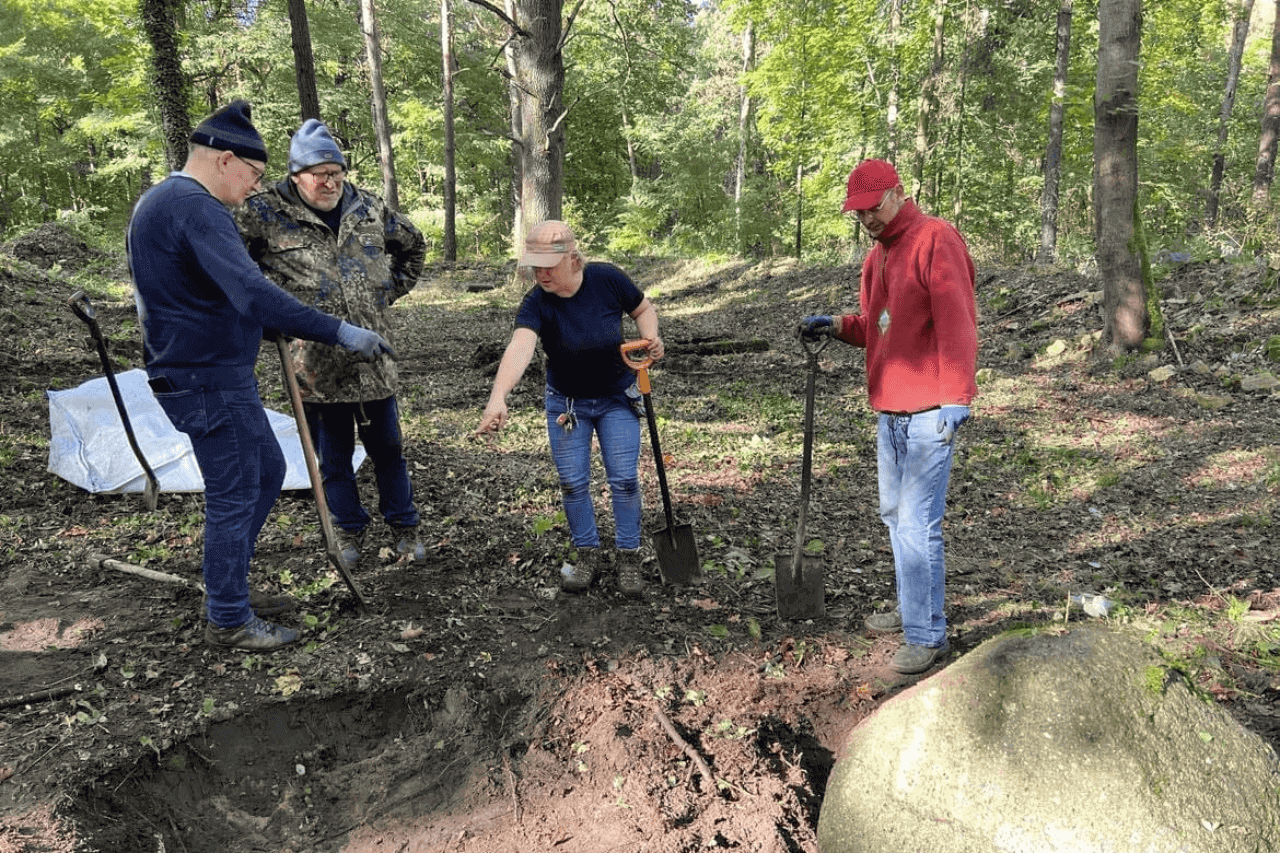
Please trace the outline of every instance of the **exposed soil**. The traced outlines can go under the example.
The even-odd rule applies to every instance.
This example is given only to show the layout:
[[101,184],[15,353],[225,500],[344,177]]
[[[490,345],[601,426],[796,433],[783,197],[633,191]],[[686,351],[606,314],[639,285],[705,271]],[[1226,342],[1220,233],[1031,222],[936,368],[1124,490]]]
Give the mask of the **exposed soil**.
[[[409,457],[430,554],[424,563],[398,561],[381,526],[356,576],[370,607],[365,613],[328,567],[310,493],[286,492],[260,541],[254,583],[302,596],[307,645],[257,657],[204,646],[196,589],[91,566],[94,552],[198,581],[202,516],[200,496],[164,494],[151,514],[138,495],[91,495],[48,474],[46,389],[70,388],[102,372],[84,329],[62,303],[75,287],[58,270],[117,267],[50,227],[10,246],[0,265],[0,766],[0,853],[23,851],[467,851],[814,851],[823,788],[846,731],[909,683],[886,668],[899,640],[866,636],[861,620],[893,596],[892,559],[877,515],[871,433],[858,352],[838,344],[822,355],[813,495],[807,533],[823,541],[827,616],[800,623],[777,618],[770,568],[794,546],[800,459],[768,448],[798,445],[806,363],[791,332],[800,315],[854,306],[855,268],[805,269],[788,262],[707,266],[636,260],[626,266],[659,305],[669,357],[652,372],[676,514],[695,529],[706,578],[691,587],[662,586],[652,552],[643,599],[620,597],[610,576],[582,597],[559,594],[555,581],[567,552],[549,455],[511,438],[493,447],[471,439],[519,293],[505,269],[434,269],[397,310]],[[1247,727],[1280,744],[1273,619],[1277,612],[1275,503],[1280,495],[1276,392],[1266,386],[1267,340],[1280,333],[1275,277],[1259,266],[1189,263],[1160,283],[1176,350],[1116,364],[1087,356],[1101,323],[1096,282],[1074,272],[981,271],[983,396],[958,452],[947,519],[953,656],[1016,624],[1061,619],[1069,591],[1106,591],[1127,613],[1153,619],[1167,645],[1206,648],[1177,618],[1178,608],[1225,609],[1233,599],[1253,605],[1237,622],[1260,638],[1251,645],[1220,643],[1201,680]],[[119,370],[141,365],[135,313],[130,302],[95,301]],[[666,526],[647,443],[642,459],[647,531]],[[286,412],[272,350],[265,348],[261,369],[267,405]],[[761,453],[750,458],[737,439],[721,457],[706,455],[717,436],[750,431]],[[537,408],[541,384],[535,368],[512,398],[513,411]],[[606,493],[598,495],[603,538],[613,534]],[[377,505],[370,474],[362,472],[367,505]],[[1082,459],[1101,473],[1091,481],[1077,475]],[[742,351],[715,355],[715,339]]]

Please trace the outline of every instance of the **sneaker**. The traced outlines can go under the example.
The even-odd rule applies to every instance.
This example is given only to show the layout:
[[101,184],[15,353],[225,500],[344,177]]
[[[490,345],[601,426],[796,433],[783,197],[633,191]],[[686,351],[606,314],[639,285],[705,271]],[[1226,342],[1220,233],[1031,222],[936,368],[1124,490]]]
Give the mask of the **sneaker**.
[[929,669],[949,652],[949,642],[944,639],[942,646],[935,648],[911,644],[904,644],[898,651],[889,665],[890,669],[902,674],[915,674],[922,673]]
[[565,563],[561,570],[561,590],[576,593],[586,591],[591,585],[595,577],[595,566],[598,559],[598,549],[590,549],[584,548],[578,550],[579,558],[576,564]]
[[[291,596],[283,594],[273,594],[265,591],[250,589],[249,602],[251,608],[258,617],[267,618],[277,617],[294,611],[300,603]],[[208,595],[202,597],[201,612],[201,619],[208,621]]]
[[882,634],[897,633],[903,631],[903,626],[900,611],[894,610],[889,612],[872,614],[866,618],[864,623],[867,630],[873,633]]
[[641,570],[641,556],[639,550],[621,550],[619,554],[618,577],[618,588],[622,594],[630,596],[638,596],[643,593],[644,583]]
[[205,642],[210,645],[249,651],[272,651],[290,644],[299,639],[300,634],[298,630],[284,627],[263,620],[255,615],[242,625],[229,628],[221,628],[210,622],[206,623]]
[[338,527],[335,531],[338,543],[340,565],[343,570],[349,572],[354,571],[358,566],[365,538],[365,530],[351,531]]
[[395,548],[396,554],[400,557],[407,557],[412,561],[421,562],[426,560],[426,549],[418,534],[416,526],[393,526],[393,530],[398,534],[397,542]]

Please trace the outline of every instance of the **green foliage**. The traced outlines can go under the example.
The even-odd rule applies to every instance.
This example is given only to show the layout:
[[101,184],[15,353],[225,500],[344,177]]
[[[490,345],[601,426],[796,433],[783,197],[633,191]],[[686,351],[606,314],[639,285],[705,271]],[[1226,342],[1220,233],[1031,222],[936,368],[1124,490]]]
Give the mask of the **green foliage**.
[[[838,262],[858,254],[866,239],[840,213],[847,173],[864,156],[892,157],[921,208],[954,220],[981,261],[1025,259],[1038,241],[1046,120],[1054,71],[1056,2],[975,7],[935,2],[904,6],[896,29],[880,4],[733,0],[718,4],[619,2],[578,6],[566,44],[564,211],[609,252],[752,257],[791,253],[799,230],[804,256]],[[156,99],[150,90],[149,44],[139,25],[135,1],[13,0],[0,9],[0,107],[7,120],[0,132],[1,232],[57,219],[116,241],[135,198],[167,170]],[[1217,231],[1200,223],[1225,79],[1231,5],[1172,0],[1144,9],[1139,132],[1140,217],[1154,258],[1173,250],[1201,259],[1280,250],[1274,224],[1245,224],[1258,132],[1255,105],[1267,85],[1269,38],[1259,31],[1248,42],[1224,155],[1227,165]],[[192,84],[194,119],[234,97],[248,97],[271,154],[269,179],[283,178],[288,139],[300,120],[286,0],[203,2],[185,6],[179,19],[181,61]],[[509,104],[502,47],[508,28],[484,8],[457,9],[453,42],[459,253],[486,258],[509,253],[513,218]],[[443,234],[444,137],[438,4],[409,0],[379,6],[383,60],[402,206],[440,251]],[[352,180],[379,190],[381,177],[370,113],[368,72],[353,2],[307,4],[322,112],[350,158]],[[1075,8],[1067,84],[1057,225],[1059,258],[1070,265],[1092,258],[1092,146],[1097,6]],[[734,199],[742,87],[751,97],[741,198]],[[755,35],[754,59],[744,72],[742,35],[750,22]]]

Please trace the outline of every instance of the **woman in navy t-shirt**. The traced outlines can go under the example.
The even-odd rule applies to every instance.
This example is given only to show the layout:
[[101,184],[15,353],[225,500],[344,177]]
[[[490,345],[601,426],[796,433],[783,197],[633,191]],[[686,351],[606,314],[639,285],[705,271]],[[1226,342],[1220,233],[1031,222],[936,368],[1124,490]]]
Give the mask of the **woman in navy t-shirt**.
[[622,315],[632,316],[654,359],[664,356],[655,307],[620,268],[606,263],[587,263],[577,247],[573,232],[562,222],[550,220],[537,225],[528,233],[520,265],[531,269],[537,284],[526,294],[516,317],[516,328],[501,361],[477,434],[497,433],[508,419],[507,397],[521,379],[540,339],[547,357],[546,416],[551,450],[560,478],[567,520],[578,559],[562,568],[561,587],[568,592],[583,592],[591,586],[600,564],[600,540],[595,518],[590,477],[590,454],[593,434],[598,436],[615,518],[619,591],[638,596],[643,590],[639,550],[641,542],[641,499],[638,473],[640,396],[635,387],[635,373],[621,360]]

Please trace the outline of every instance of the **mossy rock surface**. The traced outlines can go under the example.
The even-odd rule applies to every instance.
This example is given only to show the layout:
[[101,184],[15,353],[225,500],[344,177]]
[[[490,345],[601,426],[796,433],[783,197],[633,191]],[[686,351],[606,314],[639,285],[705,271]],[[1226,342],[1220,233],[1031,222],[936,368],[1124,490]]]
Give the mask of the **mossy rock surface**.
[[829,780],[818,824],[822,853],[1092,853],[1250,853],[1280,849],[1280,776],[1274,751],[1220,708],[1195,695],[1148,644],[1102,626],[1086,626],[1061,634],[996,637],[889,702],[850,733]]

